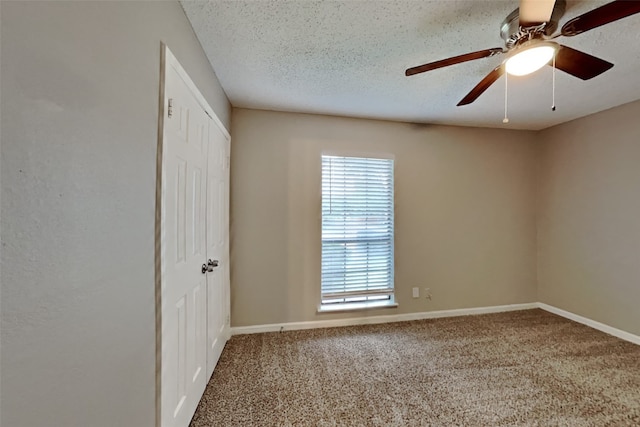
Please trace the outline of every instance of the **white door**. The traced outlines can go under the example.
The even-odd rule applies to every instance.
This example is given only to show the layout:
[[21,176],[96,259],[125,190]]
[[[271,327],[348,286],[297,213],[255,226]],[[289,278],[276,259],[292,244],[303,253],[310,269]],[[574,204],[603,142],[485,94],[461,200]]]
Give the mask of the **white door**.
[[211,376],[227,339],[228,313],[229,266],[228,203],[229,184],[228,179],[229,163],[227,139],[218,126],[212,122],[209,135],[209,143],[207,185],[207,212],[206,216],[207,238],[207,256],[216,266],[207,276],[207,293],[208,307],[213,308],[208,310],[207,333],[207,377]]
[[[164,112],[163,116],[160,233],[161,260],[160,275],[161,326],[160,347],[160,413],[162,427],[188,427],[227,338],[221,331],[225,332],[226,300],[229,282],[219,279],[228,264],[228,221],[227,217],[228,199],[220,199],[219,193],[228,194],[228,180],[220,177],[225,174],[227,137],[205,109],[206,102],[170,51],[165,49]],[[207,259],[218,259],[220,266],[207,271]]]

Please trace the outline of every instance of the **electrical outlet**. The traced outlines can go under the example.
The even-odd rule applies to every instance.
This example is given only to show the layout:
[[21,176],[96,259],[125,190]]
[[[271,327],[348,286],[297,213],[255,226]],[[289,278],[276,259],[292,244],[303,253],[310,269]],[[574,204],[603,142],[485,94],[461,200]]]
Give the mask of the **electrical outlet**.
[[413,287],[412,294],[413,292],[413,298],[419,298],[419,288],[417,287]]
[[430,288],[424,288],[425,298],[431,300],[432,298],[432,297],[431,293]]

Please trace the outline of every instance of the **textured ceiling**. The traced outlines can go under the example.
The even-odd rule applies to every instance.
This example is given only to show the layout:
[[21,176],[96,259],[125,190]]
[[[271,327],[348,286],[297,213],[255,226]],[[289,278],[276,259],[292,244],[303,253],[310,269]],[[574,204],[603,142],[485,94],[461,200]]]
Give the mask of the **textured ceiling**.
[[[509,78],[508,94],[509,124],[503,126],[504,104],[504,76],[471,105],[460,107],[455,106],[483,77],[503,60],[503,56],[491,57],[436,70],[410,77],[404,75],[405,68],[477,50],[504,46],[499,31],[502,20],[519,5],[517,0],[435,1],[307,1],[184,1],[182,5],[231,103],[237,107],[326,114],[413,122],[525,129],[541,129],[632,101],[640,99],[640,13],[574,37],[560,37],[559,42],[599,57],[615,64],[611,70],[589,81],[583,81],[559,71],[556,72],[556,112],[551,111],[552,70],[549,66],[529,76]],[[609,1],[569,1],[559,26],[571,18],[604,4]]]

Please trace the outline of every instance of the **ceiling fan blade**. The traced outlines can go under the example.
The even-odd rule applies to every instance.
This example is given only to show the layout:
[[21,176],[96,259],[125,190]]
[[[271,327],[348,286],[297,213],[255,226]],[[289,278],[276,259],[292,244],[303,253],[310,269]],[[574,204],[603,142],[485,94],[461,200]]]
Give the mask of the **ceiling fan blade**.
[[523,27],[528,27],[541,24],[547,22],[549,22],[555,6],[556,0],[520,0],[519,13],[519,24]]
[[457,105],[458,106],[467,105],[473,102],[497,80],[504,74],[504,68],[502,64],[493,70],[476,85]]
[[561,35],[566,36],[574,36],[595,28],[615,21],[640,12],[640,1],[628,0],[616,0],[574,18],[565,23],[561,30]]
[[580,51],[570,48],[566,46],[560,45],[555,57],[555,67],[569,74],[584,80],[590,79],[599,75],[613,67],[612,63]]
[[456,64],[482,58],[493,56],[504,52],[502,48],[494,48],[474,52],[461,55],[437,61],[414,67],[410,68],[405,71],[405,75],[409,76]]

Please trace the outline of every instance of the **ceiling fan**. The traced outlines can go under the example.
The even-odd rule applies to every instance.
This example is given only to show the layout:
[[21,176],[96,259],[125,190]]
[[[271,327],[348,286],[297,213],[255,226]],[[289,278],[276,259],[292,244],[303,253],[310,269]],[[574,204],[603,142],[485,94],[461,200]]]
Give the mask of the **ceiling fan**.
[[520,7],[512,12],[502,23],[500,33],[505,42],[506,49],[494,48],[477,51],[425,64],[407,69],[404,75],[409,76],[460,63],[506,53],[507,57],[503,63],[496,67],[473,88],[456,106],[462,106],[473,102],[506,72],[513,75],[524,75],[532,73],[553,61],[555,67],[582,80],[587,80],[597,76],[613,67],[612,63],[588,54],[557,43],[551,40],[561,36],[571,37],[640,12],[640,1],[626,0],[616,0],[574,18],[565,23],[558,34],[552,35],[565,10],[567,0],[520,0]]

